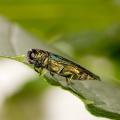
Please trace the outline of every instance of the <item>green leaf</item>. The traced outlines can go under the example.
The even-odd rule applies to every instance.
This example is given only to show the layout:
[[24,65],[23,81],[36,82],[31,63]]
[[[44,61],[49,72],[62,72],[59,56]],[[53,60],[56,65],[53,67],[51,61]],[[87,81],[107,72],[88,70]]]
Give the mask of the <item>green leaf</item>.
[[[119,120],[120,120],[120,106],[119,102],[120,96],[119,92],[120,90],[120,83],[119,85],[117,81],[112,80],[112,82],[104,80],[100,81],[94,80],[86,81],[74,80],[73,79],[72,84],[68,85],[66,82],[65,78],[62,77],[58,75],[53,76],[55,77],[50,76],[49,72],[47,72],[44,76],[40,76],[40,79],[45,79],[52,85],[61,86],[62,88],[71,92],[75,95],[76,95],[81,99],[82,99],[85,104],[86,108],[93,114],[97,116],[107,117],[112,119]],[[15,58],[11,58],[14,59],[18,61],[22,62],[26,64],[30,67],[34,67],[30,65],[29,65],[26,60],[26,57],[23,56],[19,57],[21,56]],[[20,58],[22,59],[17,59]]]
[[66,89],[72,92],[76,95],[82,99],[85,104],[87,109],[93,114],[97,116],[101,116],[106,117],[117,120],[120,120],[120,106],[119,102],[120,96],[119,92],[120,90],[120,85],[118,85],[118,83],[113,82],[115,83],[106,82],[105,80],[99,81],[85,81],[73,80],[71,85],[67,85],[64,78],[59,77],[61,76],[56,76],[54,80],[55,81],[61,86],[65,89]]

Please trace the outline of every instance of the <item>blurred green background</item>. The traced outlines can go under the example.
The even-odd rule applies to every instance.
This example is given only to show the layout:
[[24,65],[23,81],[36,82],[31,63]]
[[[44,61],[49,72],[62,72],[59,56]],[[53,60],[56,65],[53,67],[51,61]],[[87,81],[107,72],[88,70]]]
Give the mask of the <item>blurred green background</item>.
[[[0,0],[0,16],[1,16],[11,21],[11,23],[15,25],[18,24],[23,29],[28,32],[34,36],[39,40],[53,48],[63,54],[72,58],[78,62],[103,78],[112,79],[119,81],[120,77],[120,0],[62,0]],[[8,99],[6,104],[8,113],[11,115],[12,107],[15,103],[15,109],[19,109],[19,101],[24,98],[25,99],[36,98],[36,99],[33,103],[37,100],[36,93],[41,94],[40,90],[45,90],[39,86],[42,84],[37,81],[30,83],[30,88],[28,83],[19,94],[15,95],[9,99]],[[23,118],[18,119],[10,117],[5,120],[23,120]],[[48,84],[44,81],[43,83],[46,89],[49,89]],[[24,93],[26,97],[22,97]],[[29,98],[29,91],[31,93]],[[34,105],[30,108],[31,110]],[[16,46],[17,47],[20,45]],[[24,41],[23,42],[24,45]]]

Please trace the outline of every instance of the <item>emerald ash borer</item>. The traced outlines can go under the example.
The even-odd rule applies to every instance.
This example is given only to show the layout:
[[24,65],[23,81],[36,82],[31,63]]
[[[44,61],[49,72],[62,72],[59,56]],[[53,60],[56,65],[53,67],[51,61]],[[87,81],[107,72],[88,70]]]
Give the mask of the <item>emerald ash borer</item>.
[[56,74],[57,74],[66,78],[66,82],[68,83],[72,80],[100,80],[100,77],[91,72],[78,64],[77,64],[74,62],[56,54],[46,51],[39,49],[30,49],[27,54],[27,58],[29,63],[34,65],[34,68],[36,72],[41,73],[41,70],[45,69],[44,68],[48,70],[53,77],[55,73]]

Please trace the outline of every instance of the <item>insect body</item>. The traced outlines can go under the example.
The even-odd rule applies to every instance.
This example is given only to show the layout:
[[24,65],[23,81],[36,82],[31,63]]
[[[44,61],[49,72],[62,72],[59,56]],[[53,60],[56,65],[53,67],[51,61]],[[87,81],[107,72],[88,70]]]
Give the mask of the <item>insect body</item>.
[[44,68],[48,70],[52,76],[55,74],[57,74],[66,78],[66,81],[69,82],[72,80],[100,80],[100,77],[94,74],[86,69],[75,63],[67,59],[53,53],[46,51],[38,49],[32,49],[28,51],[27,55],[29,63],[34,65],[34,69],[39,73],[41,73],[41,70]]

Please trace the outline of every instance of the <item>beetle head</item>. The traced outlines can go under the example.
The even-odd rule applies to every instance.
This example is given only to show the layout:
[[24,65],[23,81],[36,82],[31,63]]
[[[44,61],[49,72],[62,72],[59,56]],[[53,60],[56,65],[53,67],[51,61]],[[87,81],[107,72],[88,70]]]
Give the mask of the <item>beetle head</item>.
[[30,64],[34,64],[36,67],[40,67],[43,59],[44,59],[44,57],[46,54],[46,52],[42,50],[38,49],[30,49],[27,54],[28,61]]

